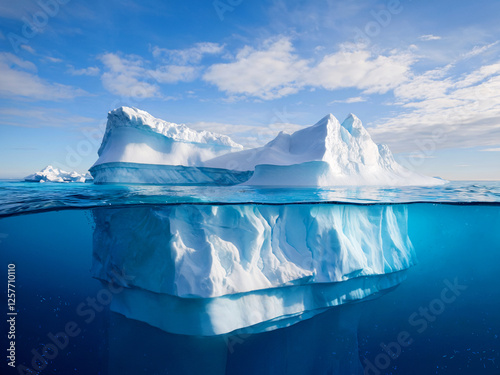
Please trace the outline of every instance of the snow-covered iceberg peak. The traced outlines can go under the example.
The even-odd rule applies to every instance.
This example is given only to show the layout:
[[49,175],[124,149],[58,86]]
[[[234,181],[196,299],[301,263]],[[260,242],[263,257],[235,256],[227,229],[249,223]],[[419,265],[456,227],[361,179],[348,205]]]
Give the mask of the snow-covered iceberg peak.
[[[144,111],[135,108],[125,107],[120,107],[108,113],[108,119],[105,133],[98,152],[99,158],[93,166],[113,163],[126,163],[177,166],[202,166],[202,161],[231,152],[241,150],[244,148],[227,136],[207,131],[196,131],[183,124],[176,124],[156,118]],[[95,167],[91,172],[95,171]]]
[[350,113],[344,121],[343,120],[342,127],[343,127],[347,130],[348,130],[350,134],[356,137],[359,137],[370,138],[369,134],[363,126],[361,121],[358,117],[351,113]]
[[254,170],[254,176],[245,184],[256,185],[326,186],[355,185],[435,185],[444,183],[443,180],[427,177],[408,170],[397,163],[386,145],[376,145],[358,117],[351,114],[341,123],[330,113],[314,125],[289,134],[282,132],[273,140],[264,146],[258,148],[225,155],[205,162],[205,166],[217,168],[229,168],[243,171]]

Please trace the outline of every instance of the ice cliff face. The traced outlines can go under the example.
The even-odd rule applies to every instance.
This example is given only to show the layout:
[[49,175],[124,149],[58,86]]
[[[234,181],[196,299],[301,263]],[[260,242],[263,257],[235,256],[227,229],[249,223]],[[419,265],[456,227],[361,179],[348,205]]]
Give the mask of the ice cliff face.
[[203,205],[192,204],[187,205],[106,209],[95,209],[94,214],[96,228],[94,234],[93,275],[103,280],[111,280],[116,269],[132,277],[127,284],[129,288],[115,301],[114,310],[130,317],[134,317],[171,332],[208,335],[219,334],[258,325],[257,330],[265,330],[282,326],[293,316],[300,319],[317,314],[321,309],[361,299],[398,284],[405,276],[398,271],[404,271],[415,262],[413,248],[407,234],[407,213],[405,205],[395,206],[374,205],[370,206],[315,204],[262,205]]
[[395,161],[387,145],[376,145],[356,115],[350,114],[341,125],[334,116],[329,114],[314,125],[290,134],[282,132],[272,141],[262,147],[221,156],[205,162],[205,166],[241,170],[255,170],[254,175],[244,184],[255,185],[329,186],[348,185],[430,185],[443,184],[443,180],[423,176],[405,169]]
[[193,130],[182,124],[176,124],[158,119],[146,112],[138,109],[126,107],[121,107],[109,112],[106,130],[98,153],[99,158],[93,166],[113,162],[184,166],[200,166],[204,160],[233,151],[240,150],[244,147],[233,141],[227,136],[205,131],[200,132]]
[[[412,247],[406,232],[406,208],[402,206],[366,206],[301,204],[293,205],[235,205],[207,206],[194,204],[153,208],[108,210],[96,217],[96,228],[107,228],[95,232],[96,250],[109,254],[107,249],[114,248],[111,257],[98,256],[108,261],[97,275],[106,278],[106,270],[121,269],[130,275],[141,269],[133,285],[160,293],[166,293],[182,297],[197,297],[208,298],[288,285],[311,283],[338,282],[354,277],[390,273],[408,268],[413,262]],[[162,268],[154,267],[161,262]],[[127,232],[121,231],[126,226]]]
[[92,180],[92,176],[88,172],[85,174],[80,174],[74,171],[72,172],[67,172],[54,167],[50,165],[40,171],[25,177],[24,180],[28,182],[73,182],[84,183]]

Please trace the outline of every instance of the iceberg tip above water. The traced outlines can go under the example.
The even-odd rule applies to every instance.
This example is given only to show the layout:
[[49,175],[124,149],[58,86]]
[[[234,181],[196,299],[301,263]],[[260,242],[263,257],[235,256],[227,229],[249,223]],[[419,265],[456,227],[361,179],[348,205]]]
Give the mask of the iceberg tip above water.
[[424,176],[409,170],[397,163],[387,145],[377,145],[355,115],[351,114],[341,123],[330,113],[315,124],[293,133],[280,132],[272,141],[261,147],[245,150],[228,136],[205,131],[195,131],[183,124],[179,125],[155,118],[147,112],[135,108],[121,107],[109,112],[107,125],[101,146],[98,152],[99,158],[90,170],[95,179],[95,183],[140,183],[182,185],[231,185],[240,184],[266,186],[345,186],[375,185],[382,186],[439,185],[447,182],[441,179]]

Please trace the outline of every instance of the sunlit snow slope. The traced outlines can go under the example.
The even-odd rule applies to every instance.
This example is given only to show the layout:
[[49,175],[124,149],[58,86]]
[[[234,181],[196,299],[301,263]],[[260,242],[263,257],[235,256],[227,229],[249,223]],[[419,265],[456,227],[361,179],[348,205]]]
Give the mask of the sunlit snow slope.
[[329,114],[314,125],[290,134],[282,132],[273,140],[262,147],[221,156],[205,162],[205,166],[241,170],[254,170],[254,176],[244,184],[255,185],[322,186],[355,185],[438,185],[446,182],[442,180],[425,176],[412,172],[398,164],[387,146],[375,144],[361,122],[355,115],[350,114],[341,125],[334,116]]

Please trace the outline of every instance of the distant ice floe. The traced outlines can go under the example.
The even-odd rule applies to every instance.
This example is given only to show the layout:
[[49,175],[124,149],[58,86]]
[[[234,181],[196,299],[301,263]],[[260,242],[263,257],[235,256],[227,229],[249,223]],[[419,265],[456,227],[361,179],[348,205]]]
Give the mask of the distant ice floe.
[[74,182],[79,183],[92,182],[93,178],[89,172],[85,174],[80,174],[74,171],[72,172],[67,172],[54,167],[50,165],[40,171],[25,177],[23,181],[30,182],[56,182],[61,183]]

